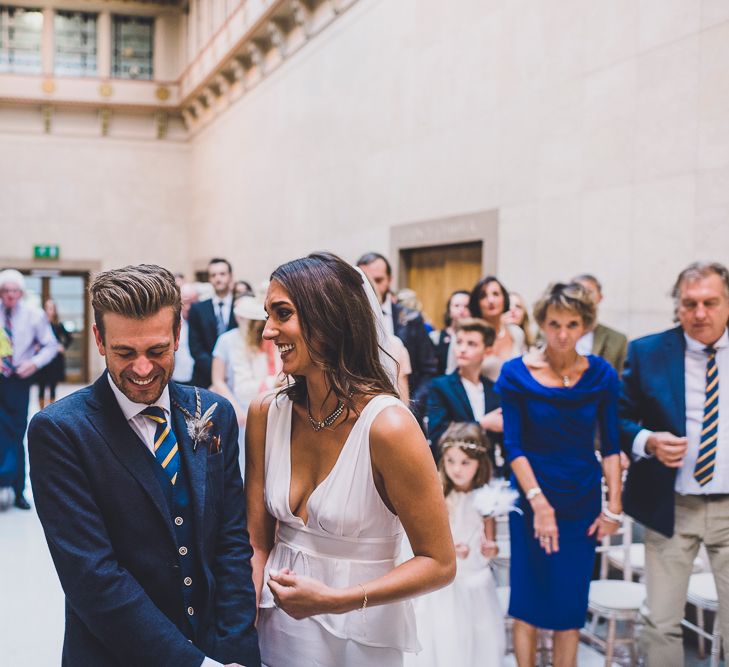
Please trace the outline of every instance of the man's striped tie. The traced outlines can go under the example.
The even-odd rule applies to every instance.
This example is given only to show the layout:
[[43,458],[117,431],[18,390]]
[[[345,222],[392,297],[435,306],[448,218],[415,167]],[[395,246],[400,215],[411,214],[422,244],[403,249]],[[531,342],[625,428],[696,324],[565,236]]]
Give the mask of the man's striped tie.
[[166,418],[163,408],[156,406],[150,406],[140,413],[157,424],[155,433],[154,450],[156,458],[169,477],[172,484],[175,485],[180,465],[180,457],[176,438]]
[[708,355],[706,371],[706,385],[704,411],[698,458],[694,472],[694,476],[699,485],[703,486],[713,478],[714,472],[718,435],[719,413],[719,379],[716,361],[716,350],[712,347],[708,347],[704,350]]

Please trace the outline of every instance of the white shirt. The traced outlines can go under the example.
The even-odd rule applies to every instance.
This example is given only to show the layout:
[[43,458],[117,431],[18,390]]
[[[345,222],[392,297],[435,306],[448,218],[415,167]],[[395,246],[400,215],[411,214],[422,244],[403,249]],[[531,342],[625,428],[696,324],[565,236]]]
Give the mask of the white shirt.
[[[714,476],[705,486],[700,486],[693,476],[700,445],[700,437],[703,424],[703,410],[706,388],[706,371],[708,356],[704,351],[706,345],[695,340],[685,334],[686,346],[684,361],[685,372],[686,433],[688,445],[687,452],[682,465],[677,471],[675,491],[681,494],[701,495],[706,494],[729,493],[729,335],[726,329],[715,345],[717,369],[719,377],[719,424]],[[637,457],[646,457],[645,444],[652,431],[643,428],[636,436],[633,443],[633,454]]]
[[485,415],[485,396],[482,381],[475,384],[463,377],[460,377],[461,381],[466,393],[474,415],[475,420],[480,422],[481,418]]
[[394,326],[392,310],[392,302],[388,295],[386,295],[385,301],[381,304],[383,316],[383,324],[386,332],[390,335],[394,335]]
[[592,351],[594,342],[594,330],[591,330],[586,333],[577,341],[576,348],[577,353],[583,356],[591,355]]
[[[108,380],[117,401],[132,430],[138,435],[150,451],[154,454],[154,439],[157,423],[139,414],[149,405],[136,403],[127,398],[117,387],[109,374]],[[168,386],[165,386],[162,394],[158,400],[151,405],[161,407],[165,412],[166,419],[170,420],[170,402]],[[207,657],[201,663],[200,667],[225,667],[220,663]]]
[[194,360],[190,352],[189,343],[189,325],[187,319],[181,318],[180,334],[178,350],[175,353],[175,364],[172,379],[177,382],[190,382],[192,378],[194,364]]

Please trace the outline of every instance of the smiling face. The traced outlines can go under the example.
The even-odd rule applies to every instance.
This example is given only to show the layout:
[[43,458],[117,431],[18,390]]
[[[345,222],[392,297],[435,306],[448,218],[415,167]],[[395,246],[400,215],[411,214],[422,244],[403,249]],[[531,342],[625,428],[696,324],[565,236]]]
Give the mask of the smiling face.
[[264,340],[270,340],[277,346],[282,362],[282,372],[289,375],[303,375],[315,368],[303,337],[300,319],[289,294],[278,281],[274,280],[270,283],[267,293],[265,304],[265,308],[268,315],[263,333]]
[[179,341],[179,330],[175,336],[174,325],[174,311],[172,307],[164,307],[155,314],[143,319],[130,318],[114,313],[103,314],[104,336],[103,341],[97,326],[93,326],[96,343],[101,355],[105,356],[107,369],[117,388],[132,402],[143,404],[152,404],[159,398],[170,379],[174,368],[174,353],[177,349]]
[[504,311],[504,296],[500,284],[494,281],[492,281],[482,286],[479,301],[479,306],[481,311],[481,315],[484,319],[493,320],[500,317]]
[[459,491],[468,491],[472,489],[474,479],[478,471],[479,465],[479,461],[468,456],[464,451],[457,447],[449,447],[443,454],[443,462],[445,474],[451,481],[454,485],[455,489]]
[[510,293],[510,308],[505,317],[508,315],[507,320],[512,323],[521,326],[525,318],[526,310],[521,296],[515,293]]
[[719,339],[726,328],[729,317],[729,298],[726,292],[726,287],[718,274],[711,274],[690,282],[686,281],[681,285],[677,311],[677,316],[682,327],[687,335],[705,345],[711,345]]
[[550,305],[547,309],[543,325],[541,327],[546,343],[547,349],[562,354],[575,350],[577,342],[586,331],[582,318],[579,314],[571,310],[560,308]]

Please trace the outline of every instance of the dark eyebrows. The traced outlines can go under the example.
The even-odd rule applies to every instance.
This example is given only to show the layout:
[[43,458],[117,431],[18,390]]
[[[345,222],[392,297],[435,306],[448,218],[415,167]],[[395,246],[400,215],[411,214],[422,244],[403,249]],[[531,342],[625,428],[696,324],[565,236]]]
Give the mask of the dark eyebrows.
[[[111,350],[119,352],[136,352],[136,348],[126,345],[121,344],[111,345]],[[148,350],[157,350],[161,351],[169,348],[171,344],[169,341],[164,343],[158,343],[148,348]]]
[[273,309],[277,308],[281,306],[292,306],[291,302],[290,302],[286,300],[280,300],[270,304],[270,308]]

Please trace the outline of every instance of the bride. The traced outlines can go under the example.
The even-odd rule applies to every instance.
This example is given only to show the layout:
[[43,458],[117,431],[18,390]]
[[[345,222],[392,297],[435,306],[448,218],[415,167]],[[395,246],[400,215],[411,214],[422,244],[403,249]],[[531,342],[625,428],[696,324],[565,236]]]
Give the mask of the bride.
[[[250,407],[246,436],[246,492],[249,529],[254,550],[253,569],[259,604],[258,629],[264,666],[277,667],[289,665],[327,667],[402,666],[404,651],[418,651],[414,617],[409,598],[446,585],[454,576],[455,560],[446,511],[431,453],[415,419],[400,401],[379,356],[377,324],[367,295],[371,287],[357,270],[331,253],[317,253],[282,265],[273,272],[266,300],[268,317],[263,336],[277,345],[285,374],[294,380],[277,394],[258,399]],[[415,557],[395,567],[404,529]]]

